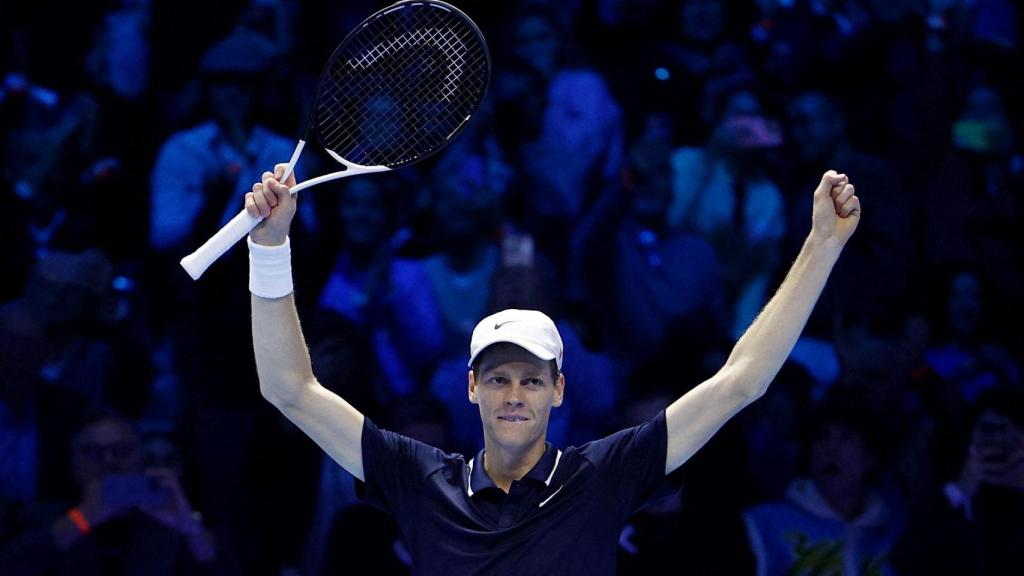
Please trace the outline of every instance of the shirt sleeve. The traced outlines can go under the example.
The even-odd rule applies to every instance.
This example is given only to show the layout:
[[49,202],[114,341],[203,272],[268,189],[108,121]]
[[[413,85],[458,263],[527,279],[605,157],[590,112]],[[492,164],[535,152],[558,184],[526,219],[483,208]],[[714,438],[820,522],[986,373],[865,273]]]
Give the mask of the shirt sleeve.
[[395,516],[400,511],[404,517],[409,514],[417,502],[421,501],[426,479],[432,472],[444,466],[446,454],[438,449],[397,433],[380,429],[368,418],[364,418],[364,423],[361,442],[365,481],[356,480],[356,494],[360,500]]
[[650,421],[635,427],[626,429],[582,446],[580,452],[598,471],[614,496],[618,499],[622,518],[627,517],[650,502],[667,495],[679,487],[675,482],[670,482],[665,473],[665,466],[667,455],[667,428],[664,411],[661,411]]

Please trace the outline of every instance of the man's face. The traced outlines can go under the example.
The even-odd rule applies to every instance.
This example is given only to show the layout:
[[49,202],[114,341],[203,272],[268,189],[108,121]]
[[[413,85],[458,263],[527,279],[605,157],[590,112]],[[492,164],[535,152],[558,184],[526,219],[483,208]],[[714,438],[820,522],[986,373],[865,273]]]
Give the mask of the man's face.
[[551,408],[561,406],[564,390],[564,377],[560,375],[556,382],[553,378],[550,364],[517,347],[493,355],[485,356],[481,362],[478,377],[470,370],[468,391],[470,402],[479,406],[485,439],[488,446],[495,446],[514,451],[526,449],[545,439]]
[[521,59],[534,69],[546,75],[552,74],[558,63],[558,36],[554,25],[538,15],[525,18],[519,22],[515,31],[516,41],[514,50]]
[[91,424],[76,435],[72,445],[72,472],[77,483],[82,486],[111,474],[138,473],[143,470],[143,454],[139,437],[128,424],[117,420],[104,419]]
[[813,442],[811,450],[811,473],[819,490],[827,494],[840,494],[846,497],[862,491],[868,474],[875,465],[875,458],[859,433],[844,425],[831,423],[825,425]]
[[818,94],[805,94],[797,99],[789,109],[789,120],[791,135],[800,155],[804,161],[818,161],[825,160],[832,152],[833,145],[837,139],[841,137],[843,127],[840,119],[835,118],[826,100]]
[[256,84],[250,79],[235,75],[224,75],[211,82],[208,88],[208,96],[215,116],[226,125],[246,123],[255,104],[253,96]]

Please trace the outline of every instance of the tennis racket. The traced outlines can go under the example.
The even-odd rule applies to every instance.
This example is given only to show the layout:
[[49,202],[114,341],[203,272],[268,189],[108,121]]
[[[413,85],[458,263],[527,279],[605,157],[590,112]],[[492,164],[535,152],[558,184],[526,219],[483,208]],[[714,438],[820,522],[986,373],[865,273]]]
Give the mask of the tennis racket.
[[[442,149],[463,130],[486,92],[490,77],[490,57],[484,37],[470,18],[453,6],[436,0],[404,0],[376,12],[351,31],[335,50],[319,77],[315,102],[305,127],[280,182],[290,177],[307,141],[315,137],[330,156],[345,169],[312,178],[290,188],[292,194],[321,183],[356,175],[391,170],[421,161]],[[244,209],[196,251],[181,260],[181,265],[193,279],[198,279],[211,264],[263,220],[249,216]]]

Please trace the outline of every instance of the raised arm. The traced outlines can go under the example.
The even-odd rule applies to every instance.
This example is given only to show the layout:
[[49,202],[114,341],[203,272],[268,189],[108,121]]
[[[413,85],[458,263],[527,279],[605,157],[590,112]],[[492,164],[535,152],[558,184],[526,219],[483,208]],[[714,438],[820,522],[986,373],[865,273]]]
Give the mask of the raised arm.
[[860,218],[860,202],[846,176],[828,170],[814,192],[811,230],[800,252],[779,289],[734,347],[724,366],[713,376],[688,392],[668,407],[666,414],[668,441],[666,473],[673,471],[694,454],[728,419],[764,393],[790,353],[800,335],[842,249],[856,228]]
[[[313,374],[309,354],[301,330],[292,293],[278,297],[263,297],[254,293],[251,297],[253,342],[261,393],[291,421],[299,427],[339,464],[360,480],[364,480],[361,446],[363,415],[343,399],[320,385]],[[252,260],[281,260],[291,221],[296,211],[296,202],[287,189],[295,184],[294,175],[284,184],[277,181],[274,174],[265,171],[261,182],[254,185],[252,192],[246,194],[245,205],[249,215],[267,218],[250,232]],[[277,175],[282,174],[286,165],[281,163],[274,168]]]

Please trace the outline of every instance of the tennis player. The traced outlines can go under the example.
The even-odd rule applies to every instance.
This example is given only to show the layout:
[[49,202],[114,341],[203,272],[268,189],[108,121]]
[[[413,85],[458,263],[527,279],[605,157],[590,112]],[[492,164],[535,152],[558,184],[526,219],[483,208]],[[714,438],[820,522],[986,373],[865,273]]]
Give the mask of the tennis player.
[[[295,184],[294,175],[282,184],[268,171],[244,199],[248,214],[267,218],[250,233],[250,283],[254,347],[262,395],[356,478],[360,498],[394,515],[411,556],[414,574],[525,574],[592,575],[615,574],[617,541],[625,520],[644,504],[672,490],[666,476],[687,461],[734,414],[764,394],[798,338],[842,250],[860,222],[860,202],[846,176],[828,170],[814,192],[811,230],[780,288],[736,344],[724,366],[708,380],[691,389],[648,422],[578,447],[556,448],[545,441],[550,411],[562,403],[566,390],[561,339],[551,319],[537,311],[505,310],[480,321],[470,343],[467,397],[479,407],[484,436],[484,449],[468,460],[380,428],[344,400],[321,386],[314,376],[293,300],[288,233],[297,205],[287,189]],[[280,178],[284,164],[275,167]]]

